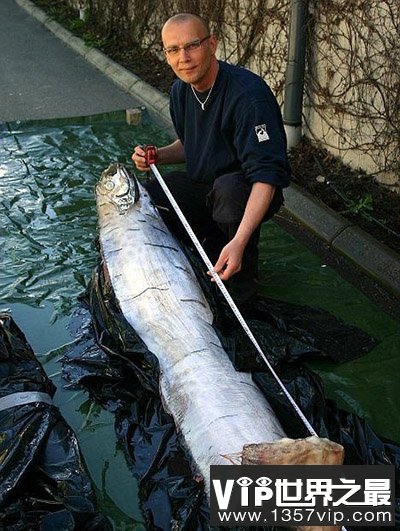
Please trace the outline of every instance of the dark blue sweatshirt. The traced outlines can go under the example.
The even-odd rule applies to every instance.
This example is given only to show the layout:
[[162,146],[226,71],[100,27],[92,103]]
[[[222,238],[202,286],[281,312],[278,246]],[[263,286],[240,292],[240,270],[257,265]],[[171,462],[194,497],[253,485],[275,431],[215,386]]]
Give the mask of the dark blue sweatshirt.
[[[245,69],[220,61],[218,74],[212,91],[203,111],[195,97],[189,84],[177,79],[172,88],[170,102],[171,115],[178,137],[184,145],[187,171],[190,178],[197,181],[211,182],[218,176],[235,171],[242,171],[250,183],[263,182],[282,187],[289,186],[290,170],[286,154],[286,138],[279,106],[268,85],[257,75]],[[204,101],[209,91],[197,94],[200,100]]]

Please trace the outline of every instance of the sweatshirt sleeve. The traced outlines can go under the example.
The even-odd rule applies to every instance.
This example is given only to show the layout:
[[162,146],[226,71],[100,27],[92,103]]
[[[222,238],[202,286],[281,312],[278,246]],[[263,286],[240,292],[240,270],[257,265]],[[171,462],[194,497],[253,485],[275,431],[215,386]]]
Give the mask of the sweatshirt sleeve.
[[290,168],[287,158],[287,148],[286,137],[279,107],[274,97],[269,92],[265,93],[262,96],[247,102],[245,106],[237,106],[235,119],[236,123],[235,146],[241,166],[249,183],[264,182],[283,188],[289,186],[290,176]]

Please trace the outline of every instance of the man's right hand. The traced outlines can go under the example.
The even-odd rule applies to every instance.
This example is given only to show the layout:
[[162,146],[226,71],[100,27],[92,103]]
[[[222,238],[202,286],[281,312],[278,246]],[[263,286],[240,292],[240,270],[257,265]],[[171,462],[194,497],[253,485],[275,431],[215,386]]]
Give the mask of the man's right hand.
[[[168,145],[157,149],[157,164],[175,164],[184,162],[185,160],[184,148],[180,140],[176,140]],[[147,165],[146,160],[145,151],[142,146],[136,146],[132,155],[132,159],[136,167],[140,171],[146,172],[150,171],[150,167]]]
[[142,172],[146,172],[150,171],[150,167],[147,165],[146,160],[145,153],[144,149],[140,146],[136,146],[134,149],[134,153],[132,155],[132,160],[134,163],[137,169],[138,170]]

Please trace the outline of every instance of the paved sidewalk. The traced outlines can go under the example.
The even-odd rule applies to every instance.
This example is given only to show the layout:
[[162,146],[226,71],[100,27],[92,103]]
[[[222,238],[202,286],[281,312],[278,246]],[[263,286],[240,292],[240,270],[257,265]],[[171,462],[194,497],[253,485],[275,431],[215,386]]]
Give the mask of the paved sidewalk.
[[[124,98],[129,94],[139,103],[146,106],[152,114],[156,114],[158,119],[171,126],[167,97],[125,69],[97,50],[87,47],[82,40],[74,36],[46,15],[28,0],[3,0],[0,4],[0,17],[5,11],[4,7],[8,5],[8,11],[14,12],[17,8],[15,2],[49,29],[62,41],[70,46],[79,56],[68,50],[60,43],[54,44],[55,39],[46,33],[47,45],[47,56],[53,58],[55,62],[54,67],[65,77],[76,76],[72,85],[67,83],[68,88],[63,95],[63,100],[70,100],[76,103],[69,108],[81,114],[90,114],[97,111],[83,105],[87,112],[78,111],[78,102],[81,98],[91,100],[99,98],[99,108],[104,100],[108,101],[109,88],[106,82],[107,77],[125,92],[120,97],[115,96],[115,103],[121,103],[120,109],[133,104],[124,104]],[[286,192],[286,211],[304,226],[315,234],[332,249],[343,256],[396,297],[400,297],[400,256],[381,244],[366,233],[293,184]],[[38,29],[38,23],[19,13],[12,16],[7,15],[13,23],[23,25],[39,39],[43,30]],[[105,75],[95,74],[90,66],[84,67],[80,62],[84,62],[79,55]],[[5,35],[1,35],[0,44],[3,50],[10,46]],[[102,79],[93,84],[86,81],[90,71],[90,76],[97,76]],[[42,66],[42,89],[47,84],[46,69]],[[62,109],[64,113],[57,116],[68,116],[68,105],[67,101]],[[29,66],[29,73],[39,72],[36,64]],[[72,74],[68,73],[75,65],[78,69]],[[23,72],[18,74],[13,73],[14,78],[23,76]],[[34,60],[39,61],[37,51]],[[87,91],[85,96],[82,90],[83,86]],[[60,62],[65,53],[65,62]],[[111,109],[102,107],[102,112]],[[21,51],[16,51],[15,55],[21,55]],[[2,104],[0,104],[0,121],[1,117]],[[114,93],[121,92],[114,87]],[[91,98],[91,90],[96,92]],[[4,80],[0,85],[0,91],[3,86]],[[60,55],[55,59],[56,53]],[[3,61],[1,58],[0,69]]]
[[134,96],[119,88],[106,76],[63,43],[28,12],[20,7],[14,0],[0,0],[0,18],[3,29],[0,33],[0,121],[7,121],[75,116],[80,116],[125,109],[139,104]]

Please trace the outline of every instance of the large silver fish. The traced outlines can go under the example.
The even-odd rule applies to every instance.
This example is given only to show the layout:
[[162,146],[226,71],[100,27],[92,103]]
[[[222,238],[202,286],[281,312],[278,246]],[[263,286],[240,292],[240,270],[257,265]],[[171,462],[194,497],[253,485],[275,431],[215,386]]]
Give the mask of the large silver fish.
[[153,354],[157,356],[160,367],[160,391],[166,411],[172,415],[205,482],[206,491],[209,492],[210,464],[230,464],[225,455],[240,453],[246,444],[272,442],[285,437],[283,430],[268,403],[253,381],[250,374],[235,371],[212,326],[213,315],[188,260],[176,240],[166,227],[147,192],[133,176],[120,164],[114,164],[104,171],[96,187],[96,192],[102,253],[117,300],[125,317]]

